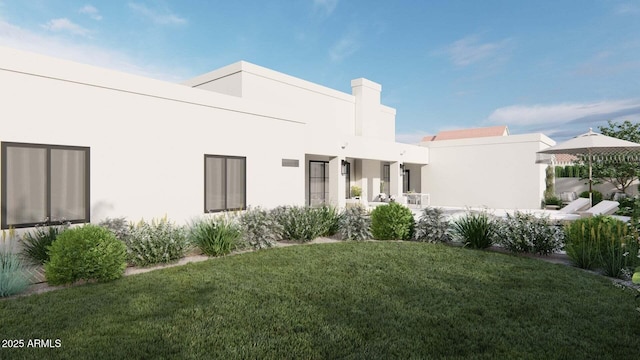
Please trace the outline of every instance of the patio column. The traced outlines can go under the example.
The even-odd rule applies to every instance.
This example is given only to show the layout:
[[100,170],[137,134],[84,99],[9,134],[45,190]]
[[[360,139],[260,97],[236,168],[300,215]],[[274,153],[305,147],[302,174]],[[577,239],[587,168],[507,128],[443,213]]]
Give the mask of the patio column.
[[342,157],[332,157],[329,162],[329,196],[328,203],[339,208],[343,208],[346,206],[346,202],[345,198],[346,194],[345,175],[342,174],[342,162],[346,159]]
[[370,160],[362,159],[362,176],[361,181],[362,195],[362,199],[367,202],[372,201],[379,194],[380,182],[381,171],[380,162],[375,160]]
[[394,162],[390,164],[390,186],[389,190],[391,196],[394,196],[397,200],[402,194],[402,188],[403,184],[401,175],[400,166],[400,162]]

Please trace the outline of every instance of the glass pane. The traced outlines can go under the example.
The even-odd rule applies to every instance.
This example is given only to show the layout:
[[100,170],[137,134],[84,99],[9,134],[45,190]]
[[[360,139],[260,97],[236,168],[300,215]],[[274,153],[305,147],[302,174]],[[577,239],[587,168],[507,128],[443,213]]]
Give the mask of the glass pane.
[[205,207],[206,211],[224,210],[225,206],[225,193],[224,158],[208,157],[205,163]]
[[245,170],[245,159],[239,159],[231,158],[227,160],[227,209],[231,210],[236,209],[241,209],[245,208],[245,181],[246,177]]
[[82,150],[56,149],[51,149],[51,221],[78,220],[84,220],[86,212],[86,201],[85,197],[87,182],[85,164],[86,151]]
[[6,202],[7,206],[6,215],[8,225],[13,225],[29,223],[39,223],[44,221],[47,215],[46,202],[47,185],[46,180],[46,149],[33,148],[7,147],[6,182],[6,189],[7,197]]

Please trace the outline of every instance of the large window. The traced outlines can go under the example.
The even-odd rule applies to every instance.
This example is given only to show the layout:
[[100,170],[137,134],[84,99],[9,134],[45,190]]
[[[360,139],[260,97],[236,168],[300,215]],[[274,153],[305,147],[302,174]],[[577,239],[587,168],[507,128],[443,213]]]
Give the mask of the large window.
[[326,203],[329,198],[329,163],[325,161],[309,161],[309,206],[318,206],[326,204]]
[[238,157],[211,155],[205,155],[205,212],[216,212],[220,211],[246,209],[246,157]]
[[89,182],[89,167],[90,155],[88,147],[80,147],[2,142],[1,149],[1,225],[3,229],[11,227],[30,227],[47,222],[55,223],[60,222],[82,223],[90,221]]

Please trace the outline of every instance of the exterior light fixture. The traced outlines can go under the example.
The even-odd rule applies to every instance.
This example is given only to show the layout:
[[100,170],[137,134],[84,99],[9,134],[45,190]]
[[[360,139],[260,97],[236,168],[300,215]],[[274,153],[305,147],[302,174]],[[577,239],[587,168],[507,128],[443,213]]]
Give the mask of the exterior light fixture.
[[404,176],[405,172],[405,168],[404,164],[400,164],[400,176]]
[[341,160],[341,173],[342,175],[346,175],[347,174],[348,162],[344,160]]

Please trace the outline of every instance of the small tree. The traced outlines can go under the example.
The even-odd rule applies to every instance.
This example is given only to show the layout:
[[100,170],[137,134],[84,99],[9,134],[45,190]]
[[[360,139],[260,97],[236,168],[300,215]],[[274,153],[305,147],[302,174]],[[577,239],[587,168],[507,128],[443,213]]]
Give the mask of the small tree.
[[[628,154],[618,154],[618,156],[606,157],[600,159],[596,159],[592,163],[592,176],[595,183],[609,182],[622,192],[626,191],[632,183],[640,177],[640,165],[636,156]],[[608,120],[608,126],[600,126],[599,129],[602,134],[620,139],[638,143],[640,140],[640,123],[633,123],[627,120],[621,123],[616,123]],[[588,159],[586,157],[576,161],[583,165],[588,163]],[[588,179],[588,169],[586,174],[582,174],[581,179]]]

